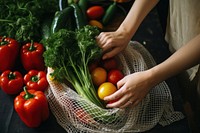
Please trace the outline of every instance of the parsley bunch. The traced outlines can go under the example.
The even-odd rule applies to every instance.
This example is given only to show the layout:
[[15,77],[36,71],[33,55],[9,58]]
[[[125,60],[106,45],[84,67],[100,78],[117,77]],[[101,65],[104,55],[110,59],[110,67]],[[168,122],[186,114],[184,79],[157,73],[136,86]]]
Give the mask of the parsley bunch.
[[99,99],[91,78],[91,76],[88,67],[89,62],[95,58],[97,58],[101,56],[102,52],[102,50],[97,46],[95,38],[99,33],[99,30],[95,27],[87,25],[81,29],[79,29],[75,31],[71,31],[64,29],[62,29],[55,33],[51,35],[48,39],[43,42],[47,49],[44,53],[44,60],[47,67],[50,67],[54,69],[54,71],[51,75],[55,78],[54,79],[60,82],[64,82],[66,81],[70,83],[76,91],[78,94],[92,102],[97,105],[103,108],[103,105]]
[[7,36],[15,39],[20,42],[27,42],[31,40],[40,41],[41,39],[41,25],[43,21],[45,14],[49,14],[53,13],[58,10],[58,1],[56,0],[8,0],[4,1],[0,1],[0,36]]

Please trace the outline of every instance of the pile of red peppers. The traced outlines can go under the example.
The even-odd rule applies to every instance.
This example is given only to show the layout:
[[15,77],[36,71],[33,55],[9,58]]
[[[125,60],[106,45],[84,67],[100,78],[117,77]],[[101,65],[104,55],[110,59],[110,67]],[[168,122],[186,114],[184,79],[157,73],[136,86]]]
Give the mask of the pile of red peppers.
[[[0,87],[6,94],[11,95],[17,95],[14,100],[14,107],[16,111],[21,119],[27,126],[32,128],[37,127],[44,121],[49,117],[49,111],[48,102],[44,93],[48,87],[48,82],[46,78],[45,66],[43,57],[44,47],[42,44],[32,41],[21,46],[17,41],[11,38],[7,37],[0,37]],[[25,73],[26,74],[22,74],[21,70],[16,70],[15,66],[16,62],[20,62],[24,69]]]

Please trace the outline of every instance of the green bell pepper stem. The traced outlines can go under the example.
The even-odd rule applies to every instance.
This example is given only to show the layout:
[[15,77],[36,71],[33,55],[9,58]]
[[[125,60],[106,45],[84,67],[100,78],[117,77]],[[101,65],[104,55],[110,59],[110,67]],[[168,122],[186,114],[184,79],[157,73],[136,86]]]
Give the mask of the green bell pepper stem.
[[34,97],[36,95],[33,95],[27,91],[27,87],[25,87],[27,86],[23,87],[24,91],[26,94],[24,95],[24,99],[28,100],[29,99]]

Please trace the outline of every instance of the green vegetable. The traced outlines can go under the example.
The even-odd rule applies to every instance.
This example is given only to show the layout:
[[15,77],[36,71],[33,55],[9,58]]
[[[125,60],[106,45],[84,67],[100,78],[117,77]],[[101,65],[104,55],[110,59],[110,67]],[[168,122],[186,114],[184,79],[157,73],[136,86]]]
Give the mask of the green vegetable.
[[102,23],[105,25],[107,25],[113,18],[117,10],[117,3],[116,2],[112,2],[114,3],[112,4],[107,8],[105,13],[102,19]]
[[42,39],[46,39],[50,36],[51,32],[51,30],[52,18],[51,17],[47,17],[47,19],[46,17],[42,23],[41,28]]
[[76,0],[67,0],[68,5],[70,5],[76,2],[74,1]]
[[77,29],[79,29],[86,25],[87,23],[85,19],[84,20],[84,15],[81,10],[78,4],[76,3],[69,5],[74,8],[74,15],[76,23]]
[[87,21],[87,17],[86,12],[88,8],[88,0],[79,0],[78,3],[79,6],[82,12],[83,16],[83,17],[85,20],[86,23]]
[[66,0],[59,0],[59,9],[62,10],[68,6],[68,4]]
[[54,18],[52,22],[51,29],[51,33],[54,33],[63,28],[71,29],[72,27],[71,28],[71,23],[70,21],[72,20],[71,16],[72,18],[73,8],[70,6],[69,6],[64,9],[60,11],[57,11],[55,14]]
[[0,3],[0,31],[0,36],[4,36],[5,35],[15,39],[19,42],[21,43],[23,42],[27,42],[31,40],[38,41],[40,41],[41,37],[41,33],[40,31],[41,25],[45,15],[48,13],[48,14],[52,14],[54,12],[58,9],[57,5],[57,0],[25,0],[21,1],[7,0],[1,0]]
[[95,58],[100,57],[102,53],[101,49],[97,46],[95,38],[99,33],[99,30],[95,27],[87,25],[82,28],[75,31],[65,30],[67,29],[62,29],[57,32],[53,33],[48,39],[43,42],[47,48],[47,49],[44,53],[44,60],[47,67],[50,67],[54,69],[54,71],[51,75],[55,78],[54,79],[60,82],[64,82],[66,81],[70,83],[74,88],[77,92],[78,94],[87,99],[98,106],[103,108],[104,107],[98,97],[94,86],[92,82],[91,76],[88,67],[88,63]]

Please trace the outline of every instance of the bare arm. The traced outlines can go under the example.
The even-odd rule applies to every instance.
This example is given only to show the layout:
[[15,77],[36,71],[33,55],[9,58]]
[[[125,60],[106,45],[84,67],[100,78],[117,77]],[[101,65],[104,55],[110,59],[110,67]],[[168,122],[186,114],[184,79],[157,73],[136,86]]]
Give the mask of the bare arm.
[[138,28],[141,23],[147,15],[155,6],[158,2],[160,0],[135,0],[135,1],[129,12],[127,16],[118,29],[118,31],[123,32],[128,36],[128,37],[130,41],[133,35],[134,35]]
[[157,82],[160,82],[170,77],[179,73],[181,73],[180,72],[200,63],[200,34],[198,35],[177,51],[170,57],[167,60],[151,69],[150,70],[153,74],[155,79],[157,79],[156,83]]
[[123,108],[128,106],[132,103],[132,106],[136,106],[148,93],[152,88],[153,87],[170,77],[180,73],[180,72],[200,63],[200,34],[197,36],[177,51],[165,61],[148,70],[134,73],[126,76],[121,80],[117,83],[117,85],[119,89],[113,94],[104,98],[104,100],[111,101],[109,100],[120,99],[116,102],[111,104],[109,104],[106,106],[111,108],[116,107]]

